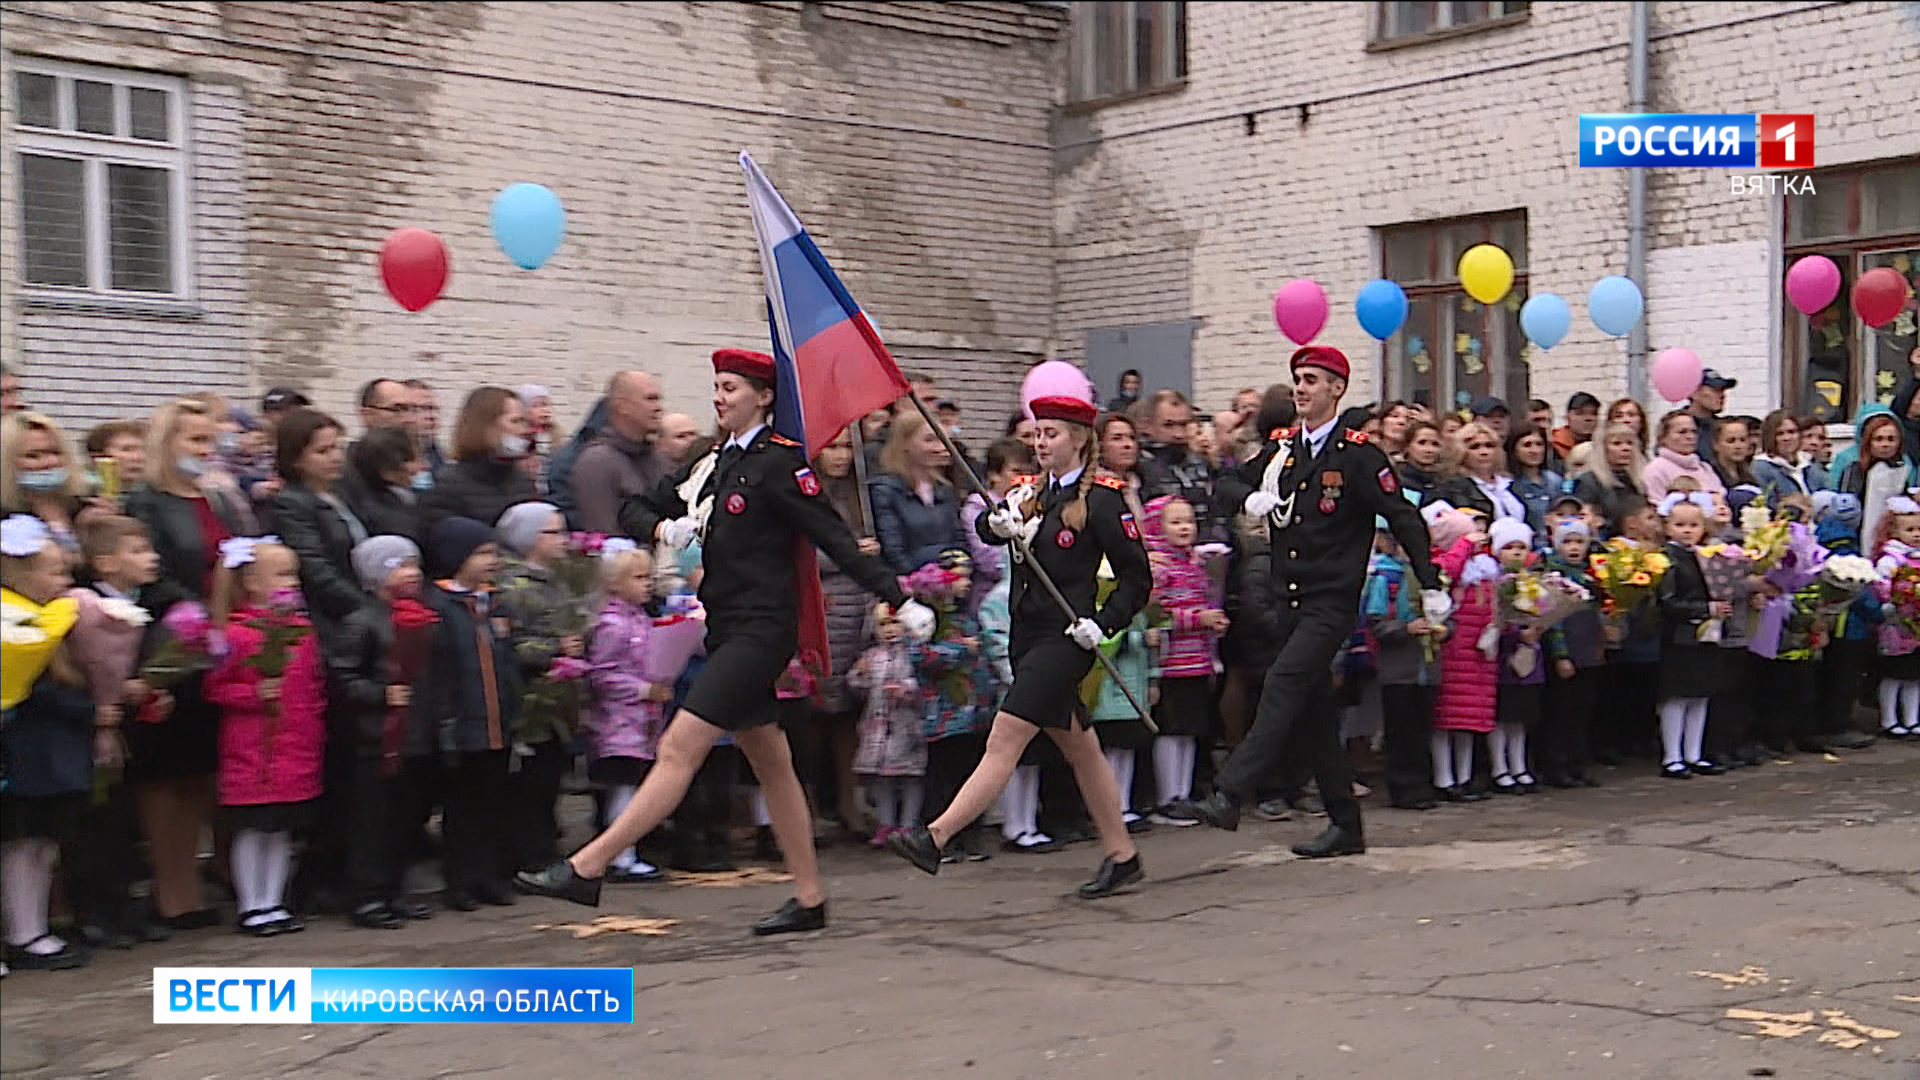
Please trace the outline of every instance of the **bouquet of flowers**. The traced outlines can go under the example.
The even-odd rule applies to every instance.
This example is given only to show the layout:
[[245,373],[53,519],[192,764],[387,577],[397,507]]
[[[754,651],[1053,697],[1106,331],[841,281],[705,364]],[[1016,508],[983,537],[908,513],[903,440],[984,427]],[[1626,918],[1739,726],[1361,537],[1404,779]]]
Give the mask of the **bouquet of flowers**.
[[691,661],[703,649],[706,630],[704,610],[693,597],[682,594],[669,599],[665,613],[654,621],[648,644],[644,667],[646,680],[652,684],[672,686],[677,683]]
[[1556,572],[1543,573],[1528,569],[1502,576],[1499,586],[1499,598],[1503,621],[1520,625],[1524,630],[1543,630],[1550,628],[1581,609],[1593,599],[1589,591]]
[[1750,506],[1743,513],[1743,525],[1745,537],[1742,547],[1752,565],[1749,572],[1763,574],[1779,564],[1793,544],[1793,525],[1784,520],[1754,518],[1750,528],[1746,517],[1754,508]]
[[203,605],[194,601],[183,601],[172,606],[160,621],[166,633],[160,644],[139,671],[138,677],[154,690],[171,690],[195,674],[208,670],[225,652],[224,642]]
[[[246,659],[245,663],[259,673],[262,680],[278,680],[284,677],[296,647],[313,633],[311,624],[305,616],[304,598],[297,589],[282,589],[272,593],[265,610],[242,624],[261,633],[263,641],[258,651]],[[266,751],[262,756],[261,767],[263,778],[271,768],[272,751],[281,717],[280,701],[276,700],[267,703],[267,724]]]
[[[439,623],[439,616],[417,598],[406,597],[395,600],[391,606],[393,640],[388,656],[393,684],[414,688],[428,663],[434,627]],[[398,775],[409,708],[389,708],[384,721],[382,736],[383,772],[389,777]]]
[[1920,637],[1920,562],[1903,560],[1880,586],[1882,600],[1890,610],[1889,617],[1895,619],[1910,636]]
[[[1697,556],[1710,597],[1713,601],[1733,603],[1739,599],[1742,580],[1754,572],[1752,560],[1743,547],[1729,544],[1711,544],[1698,549]],[[1699,641],[1709,643],[1720,642],[1724,632],[1724,619],[1710,619],[1700,625],[1696,634]]]
[[1829,551],[1816,540],[1812,531],[1805,524],[1794,523],[1785,526],[1784,538],[1771,554],[1772,562],[1766,563],[1758,557],[1754,558],[1755,568],[1784,594],[1796,593],[1814,580],[1829,557]]
[[[955,635],[954,616],[971,587],[972,564],[966,552],[952,550],[943,553],[939,559],[924,565],[907,575],[902,584],[908,594],[929,604],[937,614],[932,640],[943,641]],[[947,671],[940,679],[941,689],[949,701],[964,705],[972,699],[972,681],[969,672],[962,668]]]
[[1851,604],[1860,594],[1881,579],[1871,562],[1860,556],[1844,555],[1830,557],[1822,564],[1814,583],[1819,593],[1819,601],[1823,614],[1837,614]]
[[1655,587],[1670,567],[1670,560],[1664,552],[1645,548],[1631,540],[1616,537],[1608,541],[1604,550],[1589,556],[1589,568],[1603,596],[1603,611],[1610,616],[1630,613],[1650,601]]

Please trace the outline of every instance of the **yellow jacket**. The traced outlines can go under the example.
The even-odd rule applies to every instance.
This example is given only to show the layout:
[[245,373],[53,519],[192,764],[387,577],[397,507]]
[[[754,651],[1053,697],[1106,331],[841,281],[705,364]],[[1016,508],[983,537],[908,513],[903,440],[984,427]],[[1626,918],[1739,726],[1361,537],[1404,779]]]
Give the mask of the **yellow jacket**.
[[12,710],[28,697],[34,685],[76,623],[79,609],[76,601],[69,597],[58,598],[42,606],[8,589],[0,589],[0,687],[0,710]]

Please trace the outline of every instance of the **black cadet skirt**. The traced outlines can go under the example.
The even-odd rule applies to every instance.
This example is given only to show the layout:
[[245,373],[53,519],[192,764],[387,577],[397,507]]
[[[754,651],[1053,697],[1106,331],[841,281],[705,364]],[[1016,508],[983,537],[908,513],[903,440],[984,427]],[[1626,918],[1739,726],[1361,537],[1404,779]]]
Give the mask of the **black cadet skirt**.
[[795,654],[796,645],[791,638],[778,635],[745,635],[723,636],[710,627],[707,639],[708,654],[704,665],[681,707],[705,722],[727,731],[744,731],[778,721],[775,687]]
[[1071,729],[1080,711],[1078,687],[1095,662],[1094,656],[1058,631],[1035,640],[1017,641],[1012,661],[1013,682],[1001,705],[1002,711],[1041,728]]

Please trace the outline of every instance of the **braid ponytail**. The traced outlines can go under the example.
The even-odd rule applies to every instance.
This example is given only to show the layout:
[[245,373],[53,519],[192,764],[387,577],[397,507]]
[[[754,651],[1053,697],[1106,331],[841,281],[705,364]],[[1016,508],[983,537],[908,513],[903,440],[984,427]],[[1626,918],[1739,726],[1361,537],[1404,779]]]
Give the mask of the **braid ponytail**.
[[1094,479],[1095,471],[1093,428],[1086,428],[1082,441],[1082,453],[1083,469],[1077,484],[1075,499],[1062,509],[1061,521],[1065,526],[1077,532],[1085,530],[1087,515],[1087,495]]

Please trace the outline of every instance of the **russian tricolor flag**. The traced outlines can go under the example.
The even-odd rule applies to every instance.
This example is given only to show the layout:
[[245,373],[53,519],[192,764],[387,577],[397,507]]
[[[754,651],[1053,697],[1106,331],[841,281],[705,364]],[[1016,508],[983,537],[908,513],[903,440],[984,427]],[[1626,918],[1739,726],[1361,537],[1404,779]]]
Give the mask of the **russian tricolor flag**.
[[[852,422],[909,394],[910,386],[871,325],[790,208],[747,153],[738,158],[745,176],[761,259],[777,378],[774,431],[801,444],[809,461]],[[796,582],[799,594],[799,662],[820,679],[831,673],[822,593],[815,548],[805,536],[796,538]]]
[[746,180],[763,269],[773,348],[778,374],[774,430],[802,444],[809,460],[852,422],[909,394],[909,385],[872,326],[789,207],[747,153],[738,158]]

